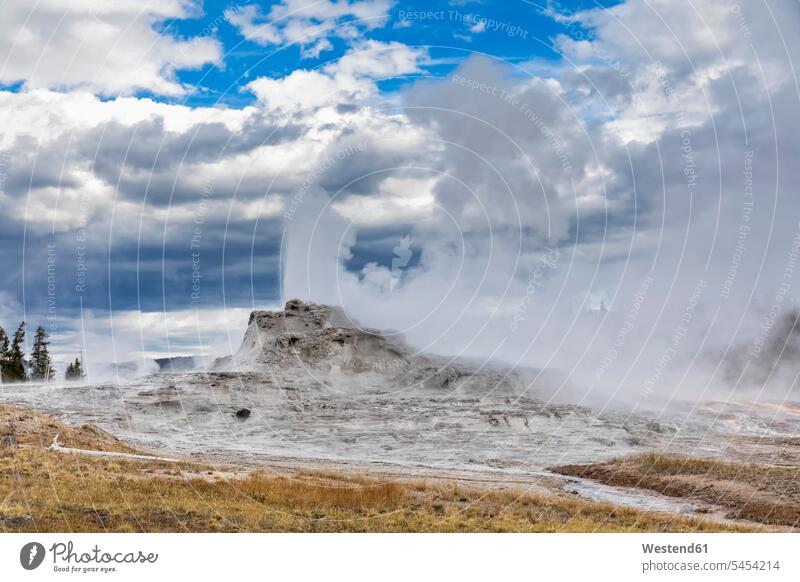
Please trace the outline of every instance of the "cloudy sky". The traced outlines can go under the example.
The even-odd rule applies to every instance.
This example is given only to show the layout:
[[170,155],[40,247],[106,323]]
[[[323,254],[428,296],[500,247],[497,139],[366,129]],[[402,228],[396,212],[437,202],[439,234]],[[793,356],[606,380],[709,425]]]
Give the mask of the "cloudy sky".
[[59,357],[88,351],[90,361],[126,361],[166,355],[220,355],[235,350],[251,309],[277,306],[293,296],[342,305],[364,325],[399,330],[419,349],[563,369],[582,390],[632,391],[644,398],[662,384],[702,391],[715,386],[731,353],[746,354],[757,366],[762,346],[799,297],[794,272],[800,229],[800,150],[800,4],[794,0],[627,0],[620,2],[285,0],[277,2],[8,0],[0,5],[0,282],[0,324],[9,329],[20,319],[49,327]]

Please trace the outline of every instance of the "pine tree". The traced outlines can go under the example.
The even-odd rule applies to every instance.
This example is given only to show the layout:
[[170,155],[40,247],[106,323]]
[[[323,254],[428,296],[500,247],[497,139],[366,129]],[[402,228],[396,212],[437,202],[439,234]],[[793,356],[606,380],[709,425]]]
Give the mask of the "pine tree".
[[49,343],[47,340],[48,335],[43,326],[38,326],[35,334],[33,348],[31,354],[31,358],[32,372],[31,376],[33,380],[44,381],[48,381],[54,377],[54,372],[47,347]]
[[22,321],[15,332],[11,346],[5,361],[4,373],[3,380],[11,382],[25,381],[26,377],[24,362],[24,354],[22,350],[22,346],[25,338],[25,322]]
[[85,374],[83,371],[80,359],[76,357],[74,363],[70,363],[67,367],[65,378],[68,380],[79,380],[84,378]]
[[0,381],[7,381],[7,370],[10,360],[10,346],[8,337],[4,329],[0,325]]

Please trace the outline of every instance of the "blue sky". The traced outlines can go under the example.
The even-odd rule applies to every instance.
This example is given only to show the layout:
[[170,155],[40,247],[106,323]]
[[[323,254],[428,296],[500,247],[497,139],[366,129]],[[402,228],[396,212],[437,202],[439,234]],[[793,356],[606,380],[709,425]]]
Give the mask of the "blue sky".
[[[560,52],[553,47],[553,37],[565,33],[566,24],[557,22],[552,16],[553,11],[565,14],[614,5],[616,1],[536,2],[521,2],[455,1],[440,0],[433,2],[407,2],[393,3],[387,13],[386,25],[367,31],[366,37],[384,42],[397,41],[409,46],[427,46],[432,57],[424,72],[385,80],[380,84],[383,90],[392,91],[422,76],[442,77],[473,53],[481,53],[512,63],[525,63],[535,58],[556,63],[560,60]],[[157,28],[165,33],[183,37],[209,37],[220,41],[223,64],[210,63],[197,70],[178,70],[177,79],[193,88],[192,92],[173,101],[194,105],[220,105],[242,107],[254,102],[254,97],[241,89],[248,79],[262,76],[281,77],[298,68],[318,68],[341,57],[351,44],[347,39],[330,38],[331,48],[315,56],[304,53],[301,42],[293,42],[266,46],[246,38],[226,16],[226,12],[245,6],[250,3],[207,1],[202,3],[202,12],[193,13],[193,17],[167,20],[158,23]],[[278,1],[257,3],[265,15]],[[164,97],[147,91],[137,91],[138,96],[160,99]],[[471,30],[482,21],[489,25],[489,30],[476,32]],[[344,23],[356,20],[351,17],[336,22]],[[582,28],[577,22],[572,29]]]
[[[387,25],[370,31],[365,36],[380,41],[397,41],[410,46],[430,46],[432,62],[422,75],[444,76],[471,53],[482,53],[511,62],[524,62],[535,58],[557,61],[560,53],[552,48],[552,37],[564,33],[565,27],[547,14],[547,10],[577,11],[617,3],[588,1],[555,3],[541,2],[451,2],[440,0],[432,2],[399,2],[389,9]],[[184,101],[193,105],[223,103],[237,108],[254,101],[252,95],[242,94],[240,89],[247,79],[260,76],[279,77],[299,67],[316,68],[342,56],[349,46],[348,40],[331,38],[332,48],[315,57],[304,55],[300,44],[294,43],[266,47],[245,38],[225,17],[225,11],[247,3],[209,1],[203,3],[204,14],[197,18],[166,21],[163,26],[182,36],[212,35],[223,45],[224,67],[208,65],[197,71],[181,71],[178,75],[180,80],[198,89]],[[407,78],[387,79],[382,88],[391,90],[419,76],[413,75]],[[469,30],[484,19],[489,24],[491,30],[477,33]],[[259,3],[265,13],[273,3]]]

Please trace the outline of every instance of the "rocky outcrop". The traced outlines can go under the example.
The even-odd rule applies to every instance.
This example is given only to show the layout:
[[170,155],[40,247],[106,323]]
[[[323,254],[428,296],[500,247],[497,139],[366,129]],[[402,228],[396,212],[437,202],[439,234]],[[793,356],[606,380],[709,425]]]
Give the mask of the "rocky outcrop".
[[247,329],[240,347],[231,361],[235,368],[249,371],[262,369],[269,366],[309,366],[330,371],[344,371],[356,373],[405,367],[409,362],[410,350],[401,339],[395,340],[378,331],[364,328],[348,318],[341,308],[293,299],[287,302],[284,311],[255,311],[251,313]]
[[418,390],[449,394],[521,393],[525,386],[518,373],[470,365],[466,362],[417,354],[396,334],[363,327],[349,317],[341,308],[293,299],[287,302],[283,311],[252,311],[240,349],[233,356],[217,360],[215,370],[269,374],[285,386],[302,386],[304,382],[321,384],[348,392],[359,391],[379,392],[401,390]]

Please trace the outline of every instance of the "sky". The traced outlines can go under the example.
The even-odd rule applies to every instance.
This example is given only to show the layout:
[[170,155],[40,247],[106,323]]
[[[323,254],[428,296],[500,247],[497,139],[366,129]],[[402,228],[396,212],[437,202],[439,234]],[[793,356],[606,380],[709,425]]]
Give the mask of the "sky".
[[0,325],[12,330],[21,319],[48,327],[58,359],[85,353],[91,373],[109,362],[146,362],[152,357],[191,355],[210,358],[235,351],[252,309],[274,308],[293,297],[341,305],[364,326],[396,330],[421,350],[564,370],[574,391],[623,392],[641,400],[663,390],[707,391],[742,380],[741,363],[765,370],[762,354],[798,298],[794,269],[800,230],[798,194],[800,4],[793,0],[627,0],[616,2],[289,0],[266,2],[6,0],[0,11],[0,249]]

